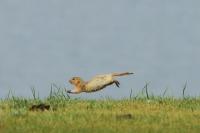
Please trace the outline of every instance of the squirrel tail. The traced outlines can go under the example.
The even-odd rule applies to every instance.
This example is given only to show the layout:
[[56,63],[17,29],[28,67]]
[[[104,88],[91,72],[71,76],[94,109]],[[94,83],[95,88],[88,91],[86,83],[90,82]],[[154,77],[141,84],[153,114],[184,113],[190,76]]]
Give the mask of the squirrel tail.
[[129,72],[125,72],[123,73],[113,73],[112,76],[122,76],[134,74],[135,73]]

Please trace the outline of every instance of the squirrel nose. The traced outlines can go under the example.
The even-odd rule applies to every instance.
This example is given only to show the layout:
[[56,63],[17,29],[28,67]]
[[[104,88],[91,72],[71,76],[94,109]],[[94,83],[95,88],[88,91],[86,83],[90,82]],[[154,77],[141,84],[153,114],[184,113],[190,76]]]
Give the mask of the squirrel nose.
[[67,93],[71,93],[71,90],[68,90]]
[[72,80],[70,80],[69,81],[72,85]]

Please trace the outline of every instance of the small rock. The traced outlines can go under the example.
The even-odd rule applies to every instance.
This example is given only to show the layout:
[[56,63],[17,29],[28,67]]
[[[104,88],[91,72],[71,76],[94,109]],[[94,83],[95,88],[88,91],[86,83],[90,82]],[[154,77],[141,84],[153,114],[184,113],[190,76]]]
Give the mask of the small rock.
[[130,114],[123,114],[121,115],[117,115],[116,118],[121,120],[122,119],[132,119],[132,115]]
[[39,104],[37,105],[33,105],[28,109],[31,111],[38,111],[41,110],[39,111],[49,110],[50,109],[50,105],[43,104]]

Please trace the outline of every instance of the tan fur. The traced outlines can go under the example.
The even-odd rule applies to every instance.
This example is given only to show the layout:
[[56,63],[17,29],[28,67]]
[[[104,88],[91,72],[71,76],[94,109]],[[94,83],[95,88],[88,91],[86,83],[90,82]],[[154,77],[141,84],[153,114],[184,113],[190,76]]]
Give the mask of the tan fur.
[[69,93],[77,94],[83,92],[88,92],[86,93],[93,92],[94,92],[102,89],[110,85],[115,84],[118,88],[120,84],[117,80],[115,80],[116,75],[117,76],[121,76],[133,74],[133,73],[126,72],[124,73],[114,73],[108,74],[98,75],[91,79],[90,81],[86,82],[82,79],[79,77],[74,77],[68,81],[70,82],[70,83],[75,86],[73,90],[66,91]]
[[[74,91],[76,93],[78,93],[84,91],[85,89],[86,82],[85,82],[79,77],[74,77],[70,80],[68,81],[75,86]],[[70,93],[70,92],[69,91],[69,93]]]

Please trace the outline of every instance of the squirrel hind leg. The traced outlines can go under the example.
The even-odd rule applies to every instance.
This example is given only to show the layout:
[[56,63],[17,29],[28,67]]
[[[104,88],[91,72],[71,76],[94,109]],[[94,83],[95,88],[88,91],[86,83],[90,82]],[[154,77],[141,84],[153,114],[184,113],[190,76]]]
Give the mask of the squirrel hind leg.
[[119,88],[119,84],[120,85],[119,81],[115,80],[114,81],[115,85]]

